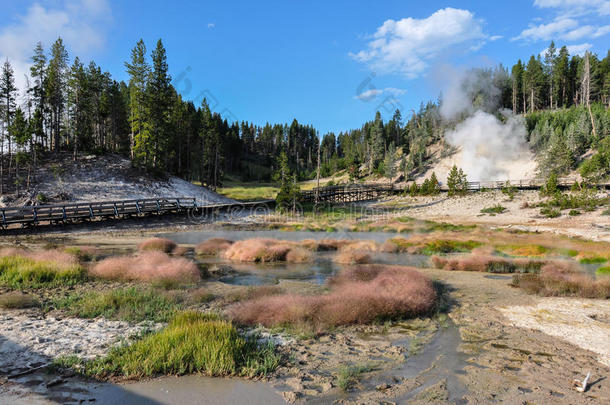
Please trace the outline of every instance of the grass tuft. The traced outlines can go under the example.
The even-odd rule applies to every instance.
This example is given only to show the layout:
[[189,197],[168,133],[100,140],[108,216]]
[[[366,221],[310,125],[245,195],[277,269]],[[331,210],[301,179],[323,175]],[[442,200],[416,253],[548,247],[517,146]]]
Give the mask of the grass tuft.
[[507,211],[507,209],[503,206],[499,204],[498,204],[491,207],[488,207],[480,210],[481,213],[488,214],[492,215],[501,214]]
[[[0,257],[0,285],[13,289],[34,288],[64,286],[68,286],[77,284],[85,279],[85,270],[79,265],[75,263],[53,261],[51,255],[41,254],[28,257],[20,256],[10,256]],[[34,258],[39,257],[44,258],[49,257],[50,260],[42,260]]]
[[155,237],[156,238],[151,238],[144,241],[138,245],[138,250],[142,252],[147,251],[154,251],[166,253],[170,253],[177,247],[176,243],[168,239]]
[[339,370],[337,374],[337,385],[343,392],[347,392],[360,381],[362,374],[363,374],[372,370],[372,367],[368,364],[362,364],[358,365],[348,365],[342,366]]
[[83,293],[75,293],[63,298],[57,299],[54,303],[56,308],[65,310],[72,315],[83,318],[93,318],[100,317],[135,322],[150,320],[157,322],[167,322],[181,306],[178,299],[167,294],[162,294],[158,291],[152,290],[144,290],[131,287],[129,288],[98,292],[94,291]]
[[227,239],[221,238],[211,238],[202,242],[195,247],[196,254],[201,255],[216,255],[228,249],[233,243],[233,241]]
[[100,377],[123,376],[128,378],[149,377],[160,375],[181,375],[193,373],[200,373],[211,376],[243,375],[252,377],[265,375],[274,370],[280,363],[280,359],[271,344],[259,346],[256,337],[246,338],[240,335],[236,329],[230,322],[223,320],[218,315],[193,312],[184,312],[175,316],[165,329],[147,336],[131,345],[113,349],[107,357],[90,362],[85,366],[86,374]]
[[101,261],[91,268],[90,274],[97,277],[109,279],[145,281],[160,283],[168,283],[169,286],[182,283],[193,283],[199,281],[201,277],[199,269],[195,263],[187,259],[178,257],[171,257],[164,253],[155,251],[142,252],[136,256],[112,257]]
[[437,297],[432,281],[414,269],[400,266],[364,265],[345,268],[341,274],[328,282],[332,290],[328,294],[306,296],[302,295],[286,294],[264,297],[239,303],[230,307],[228,313],[237,321],[245,324],[302,328],[308,327],[312,330],[319,330],[330,327],[351,324],[362,324],[384,320],[413,317],[428,313],[434,306]]

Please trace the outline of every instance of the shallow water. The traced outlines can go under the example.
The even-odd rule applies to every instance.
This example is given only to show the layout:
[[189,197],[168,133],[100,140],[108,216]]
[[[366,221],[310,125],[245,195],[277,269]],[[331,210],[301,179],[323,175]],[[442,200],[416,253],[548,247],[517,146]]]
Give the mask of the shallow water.
[[263,238],[280,239],[294,241],[300,241],[308,239],[313,239],[317,240],[326,239],[349,240],[370,240],[381,243],[398,236],[404,237],[408,237],[408,234],[402,234],[387,232],[343,232],[339,231],[335,232],[293,231],[250,231],[218,230],[213,230],[209,231],[198,231],[165,233],[159,234],[156,236],[170,239],[179,244],[198,244],[210,238],[225,238],[231,240],[241,240],[255,238]]
[[189,376],[156,378],[152,380],[123,385],[105,384],[93,389],[91,393],[96,400],[94,404],[179,404],[183,405],[196,404],[206,405],[211,404],[285,404],[284,399],[267,384],[239,379],[217,378],[191,375]]
[[[205,266],[220,264],[230,266],[236,273],[220,277],[219,281],[234,285],[247,285],[252,286],[276,284],[283,280],[290,280],[307,281],[319,284],[325,283],[327,279],[339,273],[344,266],[333,262],[334,252],[316,252],[314,263],[249,263],[231,262],[215,257],[197,258],[197,261]],[[372,261],[379,264],[412,266],[417,267],[426,267],[429,261],[429,256],[420,255],[385,253],[371,253]]]

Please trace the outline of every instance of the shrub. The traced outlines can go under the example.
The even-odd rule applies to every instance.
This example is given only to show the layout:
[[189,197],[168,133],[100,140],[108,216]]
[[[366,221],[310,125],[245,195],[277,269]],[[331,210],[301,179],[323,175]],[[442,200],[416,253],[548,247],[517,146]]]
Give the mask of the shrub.
[[228,249],[233,243],[233,241],[227,239],[221,238],[211,238],[202,242],[195,247],[195,252],[200,255],[216,255]]
[[507,209],[501,205],[499,204],[489,207],[480,210],[481,213],[493,214],[493,215],[497,214],[501,214],[507,211]]
[[505,184],[503,186],[501,190],[503,194],[507,196],[510,201],[512,201],[513,200],[515,196],[517,191],[516,187],[512,186],[508,180],[507,180]]
[[167,322],[180,307],[177,298],[162,294],[154,290],[143,290],[133,287],[129,288],[100,292],[94,291],[83,293],[75,293],[55,301],[54,305],[60,309],[64,309],[73,316],[84,318],[90,318],[103,317],[109,319],[117,319],[132,322],[139,322],[147,320],[158,322]]
[[185,312],[175,316],[166,328],[128,346],[123,346],[111,351],[107,357],[87,363],[85,369],[87,374],[104,377],[118,375],[130,378],[161,375],[181,375],[191,373],[201,373],[211,376],[242,375],[251,376],[262,376],[274,370],[279,364],[280,358],[275,352],[272,345],[259,346],[255,337],[246,338],[240,335],[234,326],[229,322],[221,319],[216,315],[193,312]]
[[207,303],[213,301],[216,297],[213,293],[209,292],[206,288],[201,287],[196,289],[189,292],[189,300],[194,303]]
[[451,170],[449,174],[447,179],[448,193],[449,196],[461,195],[465,195],[468,191],[468,184],[467,177],[461,168],[459,170],[455,164]]
[[592,264],[605,263],[608,259],[605,257],[597,256],[593,256],[595,257],[586,257],[579,260],[580,263],[583,264]]
[[236,242],[231,245],[224,253],[224,257],[229,260],[245,262],[263,262],[293,261],[298,262],[311,261],[314,257],[308,252],[294,243],[272,239],[255,238]]
[[308,296],[288,294],[260,298],[235,304],[228,309],[228,313],[238,322],[248,324],[261,324],[267,326],[306,326],[316,330],[326,327],[351,324],[361,324],[379,320],[414,317],[427,313],[433,308],[436,298],[436,292],[430,280],[411,267],[371,265],[348,268],[330,282],[331,290],[328,294]]
[[540,210],[540,214],[548,218],[555,218],[560,216],[561,214],[559,210],[549,207],[544,207]]
[[97,277],[108,279],[114,279],[158,282],[169,281],[180,283],[190,283],[199,281],[201,277],[200,272],[196,264],[189,260],[184,258],[173,258],[164,253],[153,251],[141,253],[135,256],[113,257],[102,260],[90,269],[90,274]]
[[142,242],[138,245],[138,250],[142,252],[149,251],[156,251],[166,253],[170,253],[177,247],[176,243],[168,239],[155,237],[156,238],[151,238],[146,240]]
[[19,292],[9,292],[4,294],[0,294],[0,308],[9,309],[18,309],[29,308],[37,306],[38,302],[35,298],[30,295]]
[[581,214],[581,212],[577,210],[573,209],[571,210],[570,210],[568,214],[571,216],[577,216]]
[[361,264],[370,263],[371,259],[370,255],[364,252],[350,251],[340,251],[333,259],[334,262],[342,264]]

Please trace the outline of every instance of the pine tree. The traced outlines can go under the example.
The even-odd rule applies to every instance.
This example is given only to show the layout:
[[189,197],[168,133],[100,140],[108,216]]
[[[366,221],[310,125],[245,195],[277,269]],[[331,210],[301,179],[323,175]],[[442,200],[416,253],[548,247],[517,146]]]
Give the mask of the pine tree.
[[371,174],[379,165],[383,158],[384,154],[384,133],[383,122],[379,111],[377,111],[370,133],[370,140],[369,163],[369,174]]
[[141,38],[131,52],[131,63],[125,63],[129,77],[129,94],[130,116],[129,118],[131,130],[130,135],[130,154],[133,161],[142,164],[147,164],[141,161],[148,154],[143,150],[145,142],[148,142],[148,135],[146,125],[146,90],[150,69],[146,61],[146,46]]
[[8,59],[4,62],[0,76],[0,101],[2,108],[2,116],[0,119],[4,122],[4,126],[7,130],[5,134],[0,134],[0,194],[4,194],[4,142],[8,141],[9,168],[10,168],[12,157],[11,158],[12,153],[11,148],[13,135],[11,133],[11,129],[12,119],[15,113],[17,90],[14,80],[14,73],[11,65]]
[[46,98],[49,104],[51,111],[51,131],[52,149],[57,152],[60,146],[61,127],[66,98],[66,85],[68,66],[68,54],[61,37],[56,40],[52,46],[46,80],[47,85],[46,90]]
[[396,174],[396,149],[393,143],[391,143],[387,150],[384,162],[384,166],[385,178],[386,176],[391,184]]
[[514,65],[511,72],[512,103],[513,115],[524,111],[521,107],[521,101],[523,98],[523,79],[524,71],[523,66],[521,60],[518,60],[517,64]]
[[[555,82],[555,74],[554,74],[556,66],[557,54],[557,50],[554,41],[551,42],[545,53],[544,61],[545,63],[545,73],[548,80],[549,88],[548,94],[549,96],[549,106],[551,109],[556,107],[553,100],[556,91],[554,86]],[[558,100],[555,96],[555,102]]]
[[466,176],[461,168],[458,169],[456,165],[454,165],[451,170],[447,178],[448,194],[450,196],[460,195],[464,195],[468,190],[468,184]]

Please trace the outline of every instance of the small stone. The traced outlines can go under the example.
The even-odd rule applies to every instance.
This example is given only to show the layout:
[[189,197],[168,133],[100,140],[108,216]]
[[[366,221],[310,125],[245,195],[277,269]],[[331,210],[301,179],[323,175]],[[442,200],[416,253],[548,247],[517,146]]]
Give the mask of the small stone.
[[374,387],[377,389],[375,390],[381,391],[386,390],[392,387],[391,386],[391,385],[387,383],[382,383]]
[[285,391],[287,392],[283,392],[282,395],[284,399],[285,400],[290,403],[293,403],[297,401],[302,395],[300,392],[294,391]]

